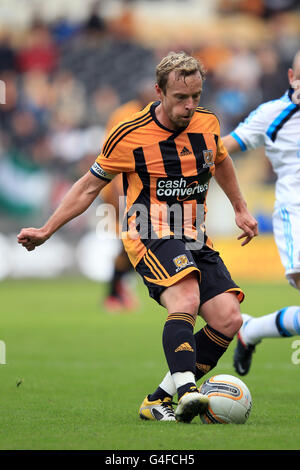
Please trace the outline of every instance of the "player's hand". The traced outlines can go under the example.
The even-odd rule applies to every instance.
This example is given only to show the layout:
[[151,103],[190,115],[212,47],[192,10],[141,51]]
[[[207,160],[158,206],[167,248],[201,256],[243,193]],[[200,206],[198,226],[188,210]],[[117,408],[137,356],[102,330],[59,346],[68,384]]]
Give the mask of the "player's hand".
[[241,213],[236,214],[236,223],[239,228],[243,231],[241,235],[239,235],[237,239],[240,240],[244,239],[240,246],[244,246],[248,244],[252,239],[253,238],[258,235],[258,223],[256,220],[250,213],[247,209],[243,209],[245,210]]
[[35,247],[40,245],[44,243],[49,237],[46,233],[42,228],[38,229],[34,228],[23,228],[20,232],[17,237],[18,243],[25,247],[28,251],[32,251],[36,248]]

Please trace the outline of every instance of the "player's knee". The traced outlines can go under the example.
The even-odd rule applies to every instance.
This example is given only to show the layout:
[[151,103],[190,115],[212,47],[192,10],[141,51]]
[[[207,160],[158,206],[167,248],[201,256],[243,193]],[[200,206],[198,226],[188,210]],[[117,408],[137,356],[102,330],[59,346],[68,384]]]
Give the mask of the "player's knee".
[[200,301],[200,297],[199,286],[197,278],[193,276],[188,276],[170,288],[162,294],[161,299],[161,303],[167,308],[169,312],[180,312],[189,313],[196,317],[198,313],[199,309]]
[[196,317],[199,309],[200,302],[200,298],[199,293],[195,290],[191,290],[191,291],[184,293],[183,293],[176,298],[174,298],[173,307],[172,305],[172,310],[179,312],[183,312],[188,313]]
[[223,332],[226,336],[230,337],[234,337],[234,335],[238,332],[241,327],[243,322],[239,307],[234,304],[230,306],[229,305],[225,318],[223,328]]
[[181,288],[180,299],[178,299],[178,304],[182,308],[178,311],[190,313],[196,317],[198,313],[200,304],[200,293],[199,288],[198,279],[193,273],[187,277],[182,284]]
[[234,333],[235,334],[239,331],[242,326],[243,322],[241,314],[239,308],[235,313],[233,320],[233,325],[232,325]]
[[179,311],[188,312],[196,316],[198,312],[200,303],[200,297],[198,292],[191,292],[188,297],[188,298],[183,299],[182,304],[183,309]]

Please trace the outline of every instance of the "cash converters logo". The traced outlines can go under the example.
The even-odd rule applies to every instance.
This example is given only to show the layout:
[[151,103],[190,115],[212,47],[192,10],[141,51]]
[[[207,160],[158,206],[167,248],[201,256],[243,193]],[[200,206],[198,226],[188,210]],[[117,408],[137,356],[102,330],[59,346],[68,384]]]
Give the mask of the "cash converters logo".
[[178,202],[182,202],[190,200],[196,199],[200,202],[203,202],[209,186],[208,181],[209,177],[206,176],[204,181],[201,181],[199,177],[191,177],[169,178],[160,178],[157,180],[156,193],[157,199],[160,201],[166,201],[170,203]]

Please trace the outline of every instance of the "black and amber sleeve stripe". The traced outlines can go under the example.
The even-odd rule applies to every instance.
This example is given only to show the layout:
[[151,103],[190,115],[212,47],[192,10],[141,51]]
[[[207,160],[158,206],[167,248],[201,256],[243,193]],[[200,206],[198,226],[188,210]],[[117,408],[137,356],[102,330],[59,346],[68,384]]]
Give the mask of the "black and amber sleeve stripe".
[[144,113],[140,116],[130,121],[123,122],[118,126],[114,130],[107,139],[104,145],[102,152],[106,159],[108,158],[114,149],[117,144],[127,135],[138,128],[146,125],[153,120],[153,119],[149,109],[148,111]]

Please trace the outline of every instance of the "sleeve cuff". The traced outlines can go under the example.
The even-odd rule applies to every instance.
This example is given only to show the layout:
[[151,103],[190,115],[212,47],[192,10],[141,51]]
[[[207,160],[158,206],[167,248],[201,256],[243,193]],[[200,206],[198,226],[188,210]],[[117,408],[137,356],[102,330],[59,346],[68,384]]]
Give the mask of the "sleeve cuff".
[[235,132],[231,132],[230,134],[238,143],[239,144],[242,151],[246,151],[247,149],[246,145],[245,144],[242,140]]
[[103,177],[104,176],[101,176],[97,173],[91,168],[90,167],[90,172],[95,176],[100,179],[105,180],[103,181],[110,182],[111,180],[111,179]]

